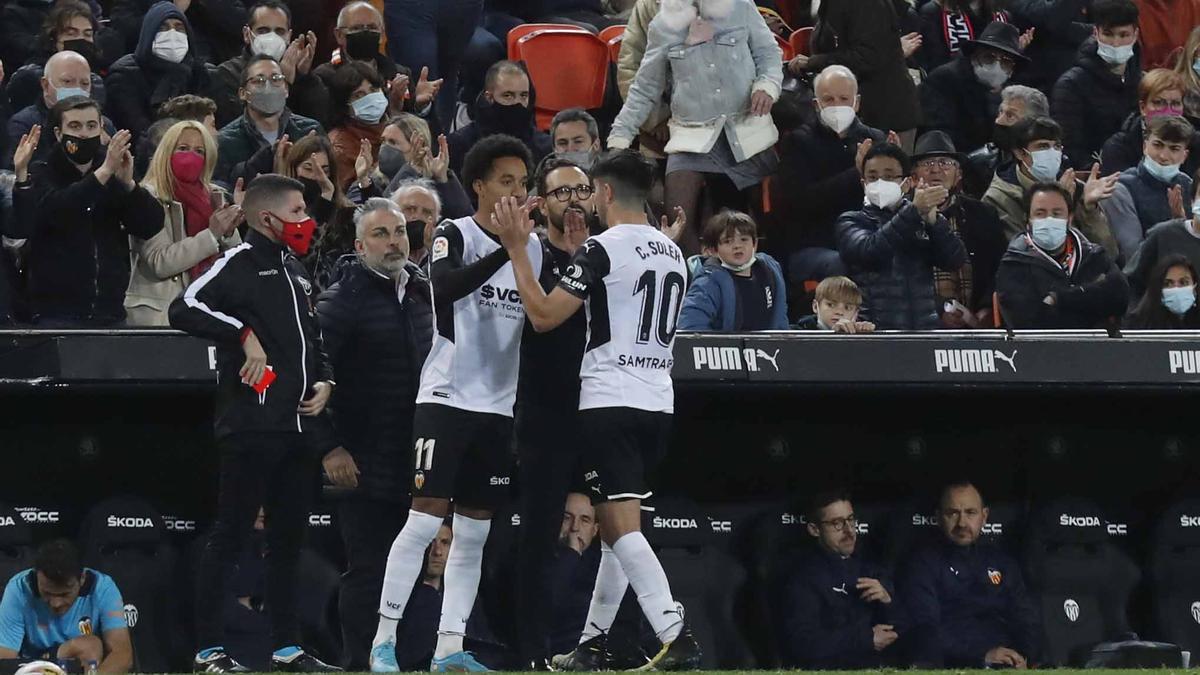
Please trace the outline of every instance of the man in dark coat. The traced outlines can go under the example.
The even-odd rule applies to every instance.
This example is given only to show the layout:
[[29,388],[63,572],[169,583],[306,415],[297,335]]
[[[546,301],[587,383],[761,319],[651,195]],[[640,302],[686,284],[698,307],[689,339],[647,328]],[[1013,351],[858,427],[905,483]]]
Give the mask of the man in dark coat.
[[815,545],[801,553],[780,579],[782,591],[775,614],[778,618],[780,647],[784,667],[818,670],[839,669],[874,669],[896,660],[893,645],[906,627],[894,595],[895,590],[890,577],[881,567],[865,559],[857,549],[858,524],[849,496],[839,491],[817,493],[806,512],[808,534],[816,541]]
[[531,152],[535,166],[554,149],[549,134],[536,129],[534,111],[536,97],[527,74],[522,66],[512,61],[500,61],[489,68],[485,77],[485,88],[476,101],[474,108],[473,123],[460,128],[448,136],[452,170],[461,176],[463,161],[470,149],[482,138],[497,134],[508,134],[521,140]]
[[1008,0],[1007,7],[1013,22],[1025,29],[1031,28],[1035,30],[1033,41],[1024,53],[1032,62],[1018,74],[1017,82],[1048,93],[1060,77],[1075,64],[1079,47],[1093,33],[1085,13],[1089,0]]
[[[177,8],[186,15],[188,22],[193,28],[194,52],[199,61],[214,64],[235,56],[240,48],[240,29],[245,19],[246,8],[242,0],[190,0],[186,2],[174,2]],[[144,16],[161,0],[116,0],[111,11],[112,24],[125,38],[127,52],[139,45]]]
[[[54,105],[40,143],[55,145],[48,158],[32,167],[32,184],[14,186],[14,210],[17,220],[33,230],[25,232],[30,241],[27,270],[34,321],[55,325],[113,325],[125,320],[124,299],[130,276],[129,235],[149,240],[163,225],[163,211],[157,200],[133,181],[132,136],[124,129],[113,136],[104,155],[100,154],[101,115],[99,105],[88,97],[73,96]],[[58,143],[52,143],[51,130]]]
[[205,64],[194,48],[194,33],[185,16],[173,3],[159,2],[145,13],[136,50],[114,62],[106,81],[109,114],[118,127],[128,129],[138,140],[155,118],[158,107],[169,99],[182,94],[203,92],[207,89],[209,76]]
[[928,186],[943,186],[949,190],[949,196],[938,208],[951,230],[963,243],[967,252],[967,261],[956,271],[935,270],[935,284],[938,297],[943,304],[942,325],[947,328],[979,328],[992,327],[992,299],[996,271],[1007,246],[1002,223],[992,207],[961,193],[964,160],[946,134],[940,131],[931,131],[918,139],[914,156],[914,177]]
[[1051,115],[1062,125],[1064,132],[1064,148],[1072,166],[1078,170],[1089,170],[1105,142],[1120,129],[1123,122],[1137,108],[1138,88],[1142,73],[1136,47],[1138,35],[1138,9],[1132,0],[1096,0],[1089,15],[1095,25],[1095,34],[1080,47],[1077,64],[1063,74],[1054,86],[1051,98]]
[[325,471],[336,485],[353,491],[342,503],[339,520],[346,549],[348,569],[343,578],[340,604],[343,638],[351,669],[364,670],[376,622],[376,613],[388,552],[406,517],[410,479],[409,448],[419,375],[432,341],[432,306],[428,280],[416,265],[407,262],[410,248],[405,220],[398,206],[388,199],[372,198],[355,214],[357,260],[344,266],[340,279],[318,298],[317,310],[324,342],[339,383],[331,402],[334,426],[343,445],[324,457]]
[[971,153],[992,139],[1003,86],[1011,77],[1016,65],[1027,60],[1020,51],[1018,28],[1006,23],[994,22],[986,27],[978,39],[964,41],[961,54],[933,71],[920,87],[922,106],[925,116],[923,128],[941,130],[948,134],[956,147]]
[[1041,628],[1037,608],[1026,590],[1018,563],[994,545],[978,542],[989,513],[978,490],[969,481],[950,485],[943,490],[938,511],[938,523],[944,538],[919,550],[909,559],[901,585],[901,599],[913,622],[912,656],[918,667],[951,668],[1027,668],[1038,661]]
[[887,143],[871,148],[863,162],[863,184],[868,203],[861,210],[843,213],[837,224],[838,249],[850,272],[851,277],[861,289],[870,320],[881,330],[927,330],[939,327],[939,308],[934,283],[934,267],[951,272],[960,269],[968,257],[962,241],[952,233],[946,220],[937,207],[948,198],[949,190],[941,186],[917,186],[910,203],[903,195],[911,181],[909,159],[898,147]]
[[1084,329],[1099,327],[1110,318],[1123,316],[1128,302],[1129,287],[1124,276],[1101,246],[1088,241],[1072,224],[1075,210],[1073,196],[1056,183],[1036,183],[1027,192],[1028,231],[1013,238],[1001,262],[996,285],[1002,317],[1008,327],[1016,329]]
[[243,113],[243,101],[238,94],[243,85],[241,78],[249,59],[256,54],[267,54],[280,62],[289,89],[287,107],[297,114],[319,121],[323,127],[328,125],[329,95],[323,80],[312,72],[316,35],[310,34],[299,36],[293,45],[292,12],[282,0],[259,0],[249,10],[247,21],[241,32],[244,47],[240,54],[221,63],[212,73],[209,95],[217,105],[216,119],[218,126],[225,126]]
[[885,133],[864,124],[857,115],[860,105],[857,78],[848,67],[834,65],[825,69],[814,80],[814,94],[819,120],[788,133],[782,139],[779,172],[773,179],[772,194],[778,202],[779,221],[788,225],[784,235],[788,258],[789,283],[801,288],[804,282],[845,274],[844,266],[836,250],[834,226],[840,214],[859,208],[862,203],[861,160],[872,144],[883,144]]

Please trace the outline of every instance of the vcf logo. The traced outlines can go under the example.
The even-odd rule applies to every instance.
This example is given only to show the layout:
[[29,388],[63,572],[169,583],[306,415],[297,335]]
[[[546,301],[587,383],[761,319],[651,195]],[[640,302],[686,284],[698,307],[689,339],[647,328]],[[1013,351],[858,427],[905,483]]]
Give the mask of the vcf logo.
[[1071,623],[1075,622],[1079,619],[1080,608],[1078,604],[1075,600],[1069,598],[1063,603],[1063,608],[1066,616]]
[[1191,614],[1193,619],[1196,623],[1200,624],[1200,601],[1192,602],[1191,609]]

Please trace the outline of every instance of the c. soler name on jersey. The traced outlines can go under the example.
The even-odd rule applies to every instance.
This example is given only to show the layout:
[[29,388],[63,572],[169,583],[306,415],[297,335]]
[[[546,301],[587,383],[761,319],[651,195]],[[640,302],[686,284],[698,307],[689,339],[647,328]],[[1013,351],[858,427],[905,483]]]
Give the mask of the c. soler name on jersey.
[[480,287],[481,306],[500,310],[506,318],[524,320],[524,311],[518,290],[486,284]]
[[655,241],[648,241],[644,249],[642,245],[635,246],[635,251],[640,257],[643,260],[655,255],[665,255],[676,261],[681,261],[682,259],[679,248],[671,244]]
[[673,364],[673,359],[665,359],[656,357],[644,356],[639,356],[627,354],[620,354],[618,357],[618,366],[623,367],[668,370],[672,368]]

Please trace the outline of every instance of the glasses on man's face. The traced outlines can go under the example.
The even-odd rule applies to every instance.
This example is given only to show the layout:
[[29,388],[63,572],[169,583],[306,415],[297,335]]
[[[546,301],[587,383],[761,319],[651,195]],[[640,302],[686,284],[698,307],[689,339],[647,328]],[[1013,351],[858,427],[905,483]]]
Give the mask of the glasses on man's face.
[[1010,56],[998,54],[994,52],[986,52],[978,56],[979,61],[984,65],[990,65],[994,63],[999,63],[1006,68],[1011,69],[1015,67],[1016,63],[1015,59]]
[[260,88],[269,84],[274,87],[282,86],[286,82],[286,78],[281,74],[276,73],[269,76],[263,75],[258,75],[247,79],[245,83],[248,86]]
[[850,516],[828,520],[820,521],[820,524],[836,531],[843,531],[849,529],[855,529],[858,522],[856,516],[852,514]]
[[934,158],[921,160],[917,164],[918,168],[926,169],[939,168],[943,170],[949,170],[958,167],[958,162],[954,159],[942,157],[944,158]]
[[579,201],[587,200],[592,195],[594,191],[592,187],[585,185],[572,186],[563,186],[553,190],[549,191],[549,195],[554,197],[560,202],[566,202],[570,201],[572,192]]

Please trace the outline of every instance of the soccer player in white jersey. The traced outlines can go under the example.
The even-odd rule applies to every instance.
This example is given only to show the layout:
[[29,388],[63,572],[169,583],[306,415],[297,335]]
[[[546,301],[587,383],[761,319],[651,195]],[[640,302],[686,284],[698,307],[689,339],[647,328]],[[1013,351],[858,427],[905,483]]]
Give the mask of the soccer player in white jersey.
[[[476,192],[479,207],[474,215],[443,223],[434,233],[430,253],[430,277],[434,301],[435,336],[432,348],[422,370],[414,422],[413,499],[409,517],[389,552],[380,605],[380,621],[369,659],[373,672],[398,672],[395,654],[396,629],[422,565],[424,551],[436,535],[454,499],[453,540],[445,567],[442,613],[431,671],[487,671],[463,646],[465,626],[477,596],[483,551],[494,510],[505,500],[510,481],[510,449],[521,340],[525,319],[509,257],[495,232],[492,209],[503,197],[525,202],[532,160],[522,141],[508,135],[493,135],[479,141],[464,158],[463,180]],[[537,237],[527,233],[523,260],[538,268],[542,266],[542,246]]]
[[597,510],[603,547],[600,567],[581,643],[571,654],[556,656],[553,664],[559,670],[588,670],[605,665],[604,637],[613,622],[627,584],[632,585],[646,617],[663,646],[645,667],[663,670],[697,668],[701,654],[673,598],[665,572],[640,529],[640,504],[651,495],[644,473],[660,460],[666,449],[673,410],[672,351],[677,319],[685,291],[687,269],[681,251],[668,237],[647,222],[643,206],[655,180],[655,167],[636,152],[624,150],[610,153],[593,164],[594,202],[606,231],[589,239],[577,250],[556,288],[547,295],[537,281],[540,261],[528,255],[525,243],[534,226],[527,216],[531,206],[509,197],[495,206],[492,222],[511,258],[522,303],[535,331],[553,330],[586,303],[588,321],[586,350],[582,361],[579,422],[586,482]]

